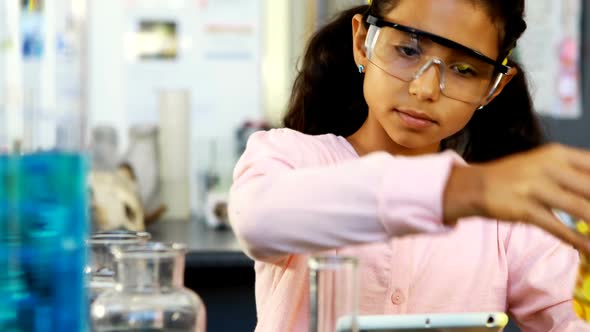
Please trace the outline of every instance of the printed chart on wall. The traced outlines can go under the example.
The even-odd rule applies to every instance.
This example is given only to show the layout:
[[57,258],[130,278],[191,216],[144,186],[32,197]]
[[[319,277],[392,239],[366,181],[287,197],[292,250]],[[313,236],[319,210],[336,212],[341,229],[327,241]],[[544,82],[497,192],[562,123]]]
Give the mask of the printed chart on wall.
[[528,74],[536,111],[542,115],[560,119],[576,119],[582,116],[581,97],[581,69],[580,71],[582,5],[581,0],[536,0],[527,2],[527,30],[519,42],[517,57],[523,63]]
[[216,136],[221,132],[228,132],[239,125],[244,118],[258,118],[262,113],[260,67],[262,37],[262,0],[171,0],[166,2],[150,0],[128,0],[124,15],[126,35],[125,44],[126,62],[125,66],[126,98],[130,124],[152,123],[158,121],[158,101],[160,91],[179,90],[189,92],[193,134],[200,136]]

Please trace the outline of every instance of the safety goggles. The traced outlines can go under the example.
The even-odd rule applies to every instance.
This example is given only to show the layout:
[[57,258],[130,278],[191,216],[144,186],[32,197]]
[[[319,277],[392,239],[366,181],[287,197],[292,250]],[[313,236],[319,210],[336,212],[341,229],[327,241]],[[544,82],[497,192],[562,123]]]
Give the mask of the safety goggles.
[[510,69],[506,64],[507,58],[503,62],[494,60],[477,51],[453,41],[434,34],[385,20],[369,15],[366,22],[370,24],[365,44],[368,59],[374,65],[394,77],[406,82],[410,82],[418,78],[431,67],[436,67],[438,75],[440,90],[447,97],[472,104],[486,104],[498,88],[503,75],[507,74]]

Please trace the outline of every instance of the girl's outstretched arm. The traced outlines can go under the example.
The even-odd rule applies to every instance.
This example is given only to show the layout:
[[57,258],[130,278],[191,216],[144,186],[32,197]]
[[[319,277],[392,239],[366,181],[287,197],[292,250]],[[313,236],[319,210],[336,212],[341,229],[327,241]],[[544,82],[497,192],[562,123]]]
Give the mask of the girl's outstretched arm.
[[246,151],[236,166],[230,198],[230,220],[235,233],[248,254],[257,260],[272,261],[289,254],[321,251],[358,244],[384,241],[396,236],[422,232],[442,232],[449,228],[443,225],[442,197],[447,178],[453,164],[462,162],[460,157],[451,152],[443,154],[409,158],[395,157],[385,153],[375,153],[362,158],[354,158],[338,163],[321,162],[323,158],[330,158],[329,153],[320,151],[323,147],[318,145],[316,138],[287,130],[255,133],[251,138]]

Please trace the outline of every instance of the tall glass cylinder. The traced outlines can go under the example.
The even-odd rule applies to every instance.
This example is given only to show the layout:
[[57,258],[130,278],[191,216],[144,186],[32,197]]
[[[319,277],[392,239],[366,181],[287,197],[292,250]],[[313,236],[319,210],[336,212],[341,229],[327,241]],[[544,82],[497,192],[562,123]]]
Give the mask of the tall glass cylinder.
[[85,152],[86,124],[84,90],[86,0],[1,0],[0,5],[0,331],[85,331],[87,327],[87,304],[84,281],[84,268],[86,260],[85,240],[89,223],[86,177],[88,166]]
[[357,320],[358,308],[358,275],[357,277],[358,262],[356,258],[352,257],[330,255],[332,256],[314,256],[309,259],[308,264],[310,271],[310,332],[358,332],[358,324]]

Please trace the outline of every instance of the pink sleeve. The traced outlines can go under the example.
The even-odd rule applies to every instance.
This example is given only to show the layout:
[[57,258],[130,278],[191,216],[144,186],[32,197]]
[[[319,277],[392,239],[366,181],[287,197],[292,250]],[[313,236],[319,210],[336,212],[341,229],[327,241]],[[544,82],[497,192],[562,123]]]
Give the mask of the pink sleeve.
[[572,297],[579,260],[577,251],[541,230],[525,225],[516,225],[510,234],[508,244],[506,248],[509,262],[508,306],[511,313],[523,331],[581,332],[590,331],[590,325],[578,319],[573,310]]
[[247,149],[235,168],[233,185],[231,189],[229,209],[231,225],[246,252],[255,259],[270,261],[288,254],[322,251],[357,244],[384,241],[392,237],[421,232],[441,232],[447,229],[442,223],[442,199],[444,187],[453,163],[462,161],[456,154],[449,153],[413,158],[394,157],[386,153],[375,153],[368,156],[330,165],[318,166],[317,160],[322,158],[321,151],[308,148],[297,136],[279,131],[255,133],[249,141]]

